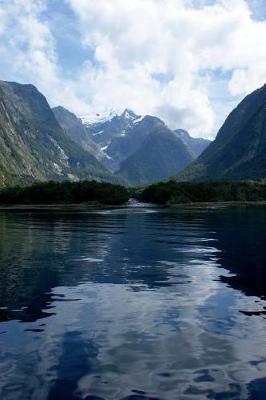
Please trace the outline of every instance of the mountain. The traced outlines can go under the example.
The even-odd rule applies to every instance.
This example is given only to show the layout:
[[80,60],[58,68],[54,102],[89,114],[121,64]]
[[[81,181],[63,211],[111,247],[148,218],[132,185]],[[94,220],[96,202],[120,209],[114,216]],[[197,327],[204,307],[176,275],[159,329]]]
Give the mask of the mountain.
[[175,132],[171,131],[159,118],[147,115],[143,117],[135,114],[133,111],[126,109],[121,115],[112,117],[111,120],[102,122],[87,126],[92,138],[100,145],[108,158],[108,165],[112,167],[118,175],[123,177],[132,185],[136,185],[148,183],[167,178],[175,174],[189,164],[194,158],[187,147]]
[[203,139],[194,139],[185,131],[181,130],[173,131],[168,128],[163,121],[156,117],[147,115],[143,116],[136,115],[133,111],[127,109],[120,115],[113,116],[109,119],[94,123],[86,123],[86,127],[92,138],[99,145],[106,156],[104,163],[119,175],[123,176],[131,184],[136,185],[146,183],[150,183],[161,179],[165,179],[181,170],[196,158],[196,157],[208,142]]
[[31,182],[35,180],[46,180],[51,179],[60,180],[69,179],[73,180],[94,178],[104,180],[112,179],[106,168],[101,165],[97,159],[72,141],[65,133],[57,121],[44,96],[32,85],[28,84],[24,85],[12,82],[0,81],[0,146],[1,150],[0,159],[0,185]]
[[200,138],[194,139],[186,131],[181,129],[173,131],[168,128],[163,121],[156,117],[147,115],[145,116],[139,116],[129,109],[125,109],[121,115],[115,115],[112,113],[106,116],[97,115],[97,118],[78,118],[72,113],[62,107],[56,107],[53,110],[58,121],[65,131],[68,136],[85,149],[92,153],[108,168],[117,174],[123,176],[129,183],[135,185],[153,182],[161,179],[165,179],[177,173],[195,159],[200,152],[206,147],[209,141]]
[[[107,156],[106,164],[114,170],[119,170],[121,162],[134,153],[144,141],[147,137],[151,130],[155,130],[155,123],[159,129],[161,125],[165,125],[160,119],[152,116],[140,116],[128,109],[127,109],[120,115],[112,115],[108,120],[108,117],[101,120],[99,115],[100,122],[95,122],[91,123],[85,119],[85,125],[91,137],[96,143],[100,145],[102,150]],[[185,144],[193,159],[197,158],[202,151],[207,147],[210,141],[202,138],[192,138],[186,130],[178,129],[172,132]]]
[[216,138],[199,157],[199,158],[181,173],[177,178],[184,180],[215,180],[224,179],[233,180],[266,178],[266,84],[249,95],[232,111],[219,131]]
[[187,147],[193,158],[194,159],[196,159],[207,147],[211,142],[212,141],[202,138],[194,138],[191,136],[189,134],[186,130],[180,129],[178,129],[174,131],[176,135],[180,138]]
[[105,119],[98,121],[100,122],[95,122],[91,123],[85,120],[84,124],[88,130],[94,141],[101,146],[105,146],[110,144],[110,143],[114,137],[120,137],[125,135],[127,130],[135,124],[140,118],[140,116],[138,116],[131,110],[126,109],[121,115],[114,115],[113,117],[111,113],[111,119]]
[[137,151],[144,143],[149,134],[156,131],[161,131],[159,130],[166,125],[158,118],[150,116],[144,116],[146,117],[135,119],[133,122],[127,129],[123,131],[122,135],[114,137],[111,142],[106,151],[109,157],[116,161],[117,168],[121,169],[121,163]]
[[118,173],[133,185],[140,185],[150,183],[168,178],[188,165],[193,159],[187,148],[181,140],[169,129],[161,121],[161,125],[149,133],[140,147],[131,155],[121,163]]
[[100,147],[92,140],[90,134],[84,125],[81,119],[79,118],[73,113],[61,106],[59,106],[52,109],[56,118],[58,122],[65,132],[69,137],[71,139],[90,153],[94,155],[101,162],[105,157],[104,153],[102,152]]
[[[130,110],[126,109],[121,115],[111,115],[111,119],[105,119],[91,123],[86,121],[84,124],[92,140],[98,145],[105,156],[103,163],[109,168],[114,171],[118,170],[121,161],[134,151],[136,147],[131,139],[129,139],[129,131],[143,119]],[[141,136],[138,141],[141,141]]]

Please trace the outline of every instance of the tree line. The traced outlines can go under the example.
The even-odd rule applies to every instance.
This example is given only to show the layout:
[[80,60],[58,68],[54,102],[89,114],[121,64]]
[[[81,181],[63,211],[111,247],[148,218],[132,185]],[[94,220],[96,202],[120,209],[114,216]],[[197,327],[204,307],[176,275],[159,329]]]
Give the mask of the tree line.
[[17,186],[5,188],[0,191],[0,204],[48,204],[69,203],[67,204],[93,203],[105,205],[120,205],[127,202],[130,197],[130,191],[126,188],[120,185],[116,185],[108,183],[100,183],[102,182],[92,181],[71,182],[67,181],[63,182],[56,182],[52,181],[48,182],[36,183],[25,187]]
[[225,181],[213,182],[179,182],[172,180],[167,182],[162,182],[151,185],[141,190],[137,194],[137,196],[140,201],[164,205],[169,204],[182,204],[198,202],[210,202],[259,201],[266,201],[266,180],[256,181],[237,181],[229,182]]

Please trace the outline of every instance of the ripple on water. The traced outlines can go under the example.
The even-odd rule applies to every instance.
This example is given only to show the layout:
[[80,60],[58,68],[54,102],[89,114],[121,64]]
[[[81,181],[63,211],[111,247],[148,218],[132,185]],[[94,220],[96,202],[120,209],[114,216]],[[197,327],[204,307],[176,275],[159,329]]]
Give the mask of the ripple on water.
[[39,400],[78,399],[113,400],[136,399],[184,400],[201,399],[259,400],[266,397],[266,374],[265,263],[266,211],[263,207],[259,209],[217,209],[207,210],[146,208],[141,207],[67,212],[61,210],[21,212],[0,211],[0,398],[4,400],[35,398]]

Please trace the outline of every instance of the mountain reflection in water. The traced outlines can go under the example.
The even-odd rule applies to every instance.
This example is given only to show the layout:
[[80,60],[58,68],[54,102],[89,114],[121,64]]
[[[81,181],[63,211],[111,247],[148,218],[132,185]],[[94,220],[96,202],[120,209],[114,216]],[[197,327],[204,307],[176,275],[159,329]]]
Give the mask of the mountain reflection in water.
[[214,399],[266,399],[266,323],[265,319],[266,271],[266,207],[185,209],[130,207],[104,210],[4,210],[0,212],[0,400],[36,399],[63,400],[92,399],[154,399],[171,400]]

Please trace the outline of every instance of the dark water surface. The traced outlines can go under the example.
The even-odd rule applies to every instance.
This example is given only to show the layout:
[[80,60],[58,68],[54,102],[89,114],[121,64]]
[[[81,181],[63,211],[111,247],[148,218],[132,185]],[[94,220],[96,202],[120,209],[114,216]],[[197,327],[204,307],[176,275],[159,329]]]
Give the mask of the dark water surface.
[[98,399],[112,400],[131,399],[194,400],[214,399],[223,400],[266,400],[266,207],[190,209],[166,209],[137,207],[111,210],[86,211],[56,210],[0,210],[0,400],[57,400]]

